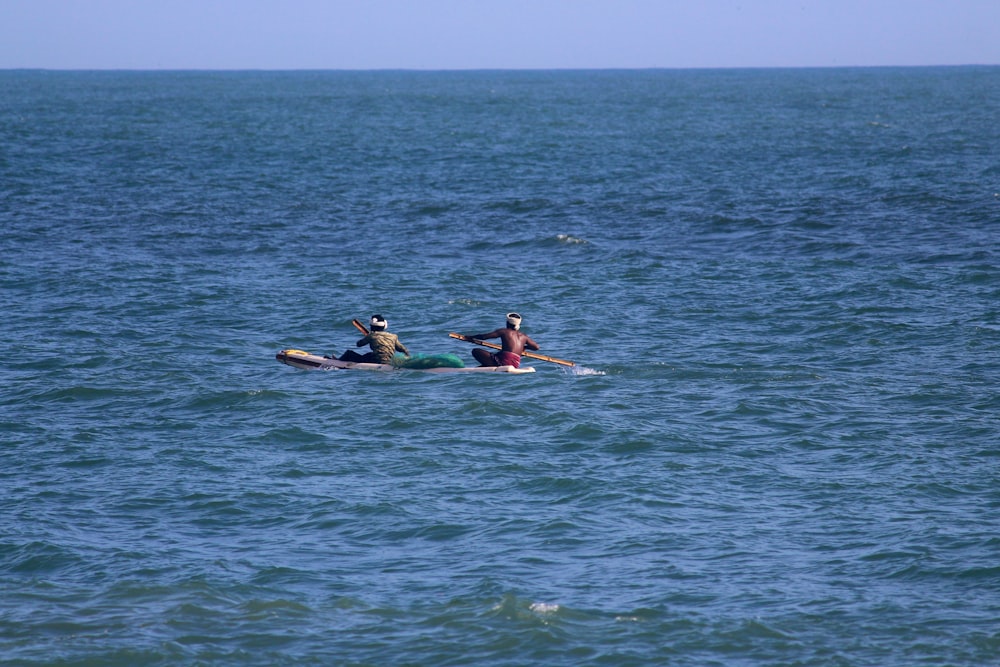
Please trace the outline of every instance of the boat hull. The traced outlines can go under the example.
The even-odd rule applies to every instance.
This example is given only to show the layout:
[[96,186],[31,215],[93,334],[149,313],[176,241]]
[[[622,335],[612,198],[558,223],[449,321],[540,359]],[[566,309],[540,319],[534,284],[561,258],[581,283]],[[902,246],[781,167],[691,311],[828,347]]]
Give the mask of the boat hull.
[[363,363],[342,361],[338,359],[310,354],[302,350],[286,349],[277,353],[275,357],[278,361],[297,368],[309,370],[350,370],[376,372],[390,372],[409,371],[446,374],[459,373],[498,373],[519,374],[534,373],[535,369],[531,367],[524,367],[516,368],[512,366],[486,367],[465,367],[461,368],[447,367],[406,369],[389,364]]

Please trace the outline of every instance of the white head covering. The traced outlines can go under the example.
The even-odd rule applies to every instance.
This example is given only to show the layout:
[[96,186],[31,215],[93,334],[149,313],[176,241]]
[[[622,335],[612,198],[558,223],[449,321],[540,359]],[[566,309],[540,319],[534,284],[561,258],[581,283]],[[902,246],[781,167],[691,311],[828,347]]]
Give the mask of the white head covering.
[[511,312],[506,314],[506,321],[508,325],[512,326],[515,330],[519,330],[521,324],[522,318],[517,312]]
[[384,330],[387,329],[388,323],[381,315],[377,314],[373,315],[370,322],[372,329]]

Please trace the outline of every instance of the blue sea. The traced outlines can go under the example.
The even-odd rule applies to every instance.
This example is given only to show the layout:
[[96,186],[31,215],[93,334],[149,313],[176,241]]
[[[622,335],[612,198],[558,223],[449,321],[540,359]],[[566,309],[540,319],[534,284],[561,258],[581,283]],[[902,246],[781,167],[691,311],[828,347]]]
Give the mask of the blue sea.
[[[276,665],[413,666],[824,666],[1000,665],[1000,67],[882,69],[395,72],[0,72],[0,664],[14,666]],[[274,359],[286,347],[329,356],[353,348],[360,335],[350,322],[380,313],[413,353],[459,355],[471,366],[473,345],[447,336],[502,327],[507,311],[517,311],[542,354],[577,362],[573,367],[525,358],[537,372],[523,375],[298,370]]]

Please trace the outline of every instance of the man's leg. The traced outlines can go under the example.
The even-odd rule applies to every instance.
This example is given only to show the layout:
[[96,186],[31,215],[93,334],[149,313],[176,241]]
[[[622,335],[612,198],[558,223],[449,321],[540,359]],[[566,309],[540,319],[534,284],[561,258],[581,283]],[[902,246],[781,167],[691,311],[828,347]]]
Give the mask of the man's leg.
[[472,350],[472,354],[477,361],[479,362],[480,366],[487,366],[494,367],[498,365],[494,356],[484,349],[477,348]]

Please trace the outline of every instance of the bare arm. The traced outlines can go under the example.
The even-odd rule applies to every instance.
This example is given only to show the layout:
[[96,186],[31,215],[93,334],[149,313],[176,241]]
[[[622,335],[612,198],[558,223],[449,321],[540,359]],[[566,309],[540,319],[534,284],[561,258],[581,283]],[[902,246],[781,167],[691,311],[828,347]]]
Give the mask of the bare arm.
[[476,339],[481,340],[485,340],[495,338],[500,338],[503,330],[499,329],[494,330],[494,331],[487,333],[471,335],[467,335],[467,337]]

